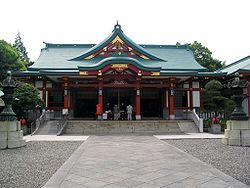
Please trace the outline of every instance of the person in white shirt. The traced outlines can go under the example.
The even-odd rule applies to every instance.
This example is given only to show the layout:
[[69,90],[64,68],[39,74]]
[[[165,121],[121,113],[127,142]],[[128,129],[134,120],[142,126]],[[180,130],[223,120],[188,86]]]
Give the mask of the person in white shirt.
[[126,107],[127,111],[127,118],[128,120],[132,120],[132,114],[133,108],[130,104]]

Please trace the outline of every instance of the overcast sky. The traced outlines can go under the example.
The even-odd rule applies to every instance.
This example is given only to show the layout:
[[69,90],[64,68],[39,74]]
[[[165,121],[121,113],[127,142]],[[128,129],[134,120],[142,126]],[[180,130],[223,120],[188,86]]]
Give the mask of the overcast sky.
[[44,46],[43,41],[51,43],[88,43],[95,44],[100,42],[104,39],[111,33],[116,22],[118,20],[125,34],[135,42],[139,44],[176,44],[177,41],[183,44],[198,41],[210,49],[213,53],[213,57],[226,62],[228,64],[247,56],[250,55],[250,0],[127,0],[123,1],[119,0],[17,0],[2,0],[0,3],[0,38],[13,44],[17,32],[20,31],[23,42],[28,52],[28,56],[34,61],[39,57],[40,51]]

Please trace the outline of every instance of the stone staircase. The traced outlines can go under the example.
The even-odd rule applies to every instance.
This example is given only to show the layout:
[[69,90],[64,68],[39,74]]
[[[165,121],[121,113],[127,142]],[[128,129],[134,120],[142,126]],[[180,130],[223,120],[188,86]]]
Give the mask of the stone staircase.
[[178,125],[179,125],[181,131],[185,133],[199,133],[199,131],[197,127],[193,121],[191,120],[181,120],[183,121],[178,121]]
[[58,122],[58,120],[50,120],[52,121],[47,121],[43,126],[39,127],[39,128],[35,134],[36,135],[56,135],[58,130],[57,126]]
[[158,120],[136,121],[87,121],[73,120],[69,120],[68,125],[66,130],[66,134],[71,134],[76,135],[74,134],[85,135],[93,135],[91,134],[100,135],[123,134],[136,134],[140,135],[141,134],[145,135],[160,134],[183,134],[183,133],[179,127],[178,124],[179,121],[171,120]]

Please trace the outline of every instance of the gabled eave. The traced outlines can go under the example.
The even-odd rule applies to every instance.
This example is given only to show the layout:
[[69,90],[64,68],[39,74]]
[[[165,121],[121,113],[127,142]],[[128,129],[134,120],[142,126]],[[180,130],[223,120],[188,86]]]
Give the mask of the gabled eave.
[[97,63],[99,64],[88,66],[78,66],[78,69],[81,70],[96,70],[100,69],[109,64],[120,62],[118,63],[124,63],[131,64],[139,68],[140,69],[150,71],[160,71],[161,69],[161,67],[155,67],[143,65],[141,62],[136,59],[127,57],[109,57],[104,59],[101,61]]
[[111,42],[118,36],[126,43],[130,46],[136,51],[142,54],[152,60],[163,61],[167,61],[165,60],[160,59],[162,58],[157,57],[149,52],[139,45],[134,42],[129,38],[125,35],[121,29],[121,27],[118,23],[117,25],[115,25],[114,29],[110,36],[109,36],[102,42],[101,43],[94,46],[87,51],[83,54],[75,58],[69,60],[72,61],[77,61],[82,60],[96,53],[101,50]]

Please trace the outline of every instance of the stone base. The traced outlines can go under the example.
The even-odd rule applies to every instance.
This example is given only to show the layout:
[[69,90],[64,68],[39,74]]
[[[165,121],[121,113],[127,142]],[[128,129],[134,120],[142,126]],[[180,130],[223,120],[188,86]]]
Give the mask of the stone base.
[[102,115],[98,115],[97,118],[97,120],[102,120]]
[[249,121],[240,121],[234,120],[230,120],[228,121],[227,122],[227,129],[230,130],[249,130],[250,128]]
[[219,124],[212,124],[210,129],[209,127],[209,132],[213,133],[214,134],[220,134],[221,132],[221,125]]
[[230,120],[228,121],[227,122],[227,128],[225,131],[225,136],[222,141],[222,143],[233,146],[250,146],[250,130],[249,121],[242,121],[234,120]]
[[0,149],[13,148],[18,148],[26,145],[25,141],[23,138],[23,131],[21,130],[21,126],[19,121],[0,121]]
[[7,140],[0,140],[0,149],[6,149],[7,147]]
[[141,120],[141,115],[137,115],[135,116],[136,120]]
[[25,140],[12,140],[14,141],[8,140],[8,148],[17,148],[22,147],[26,145]]
[[175,115],[174,114],[170,114],[169,117],[170,120],[175,120]]
[[228,138],[222,138],[222,143],[228,145]]

